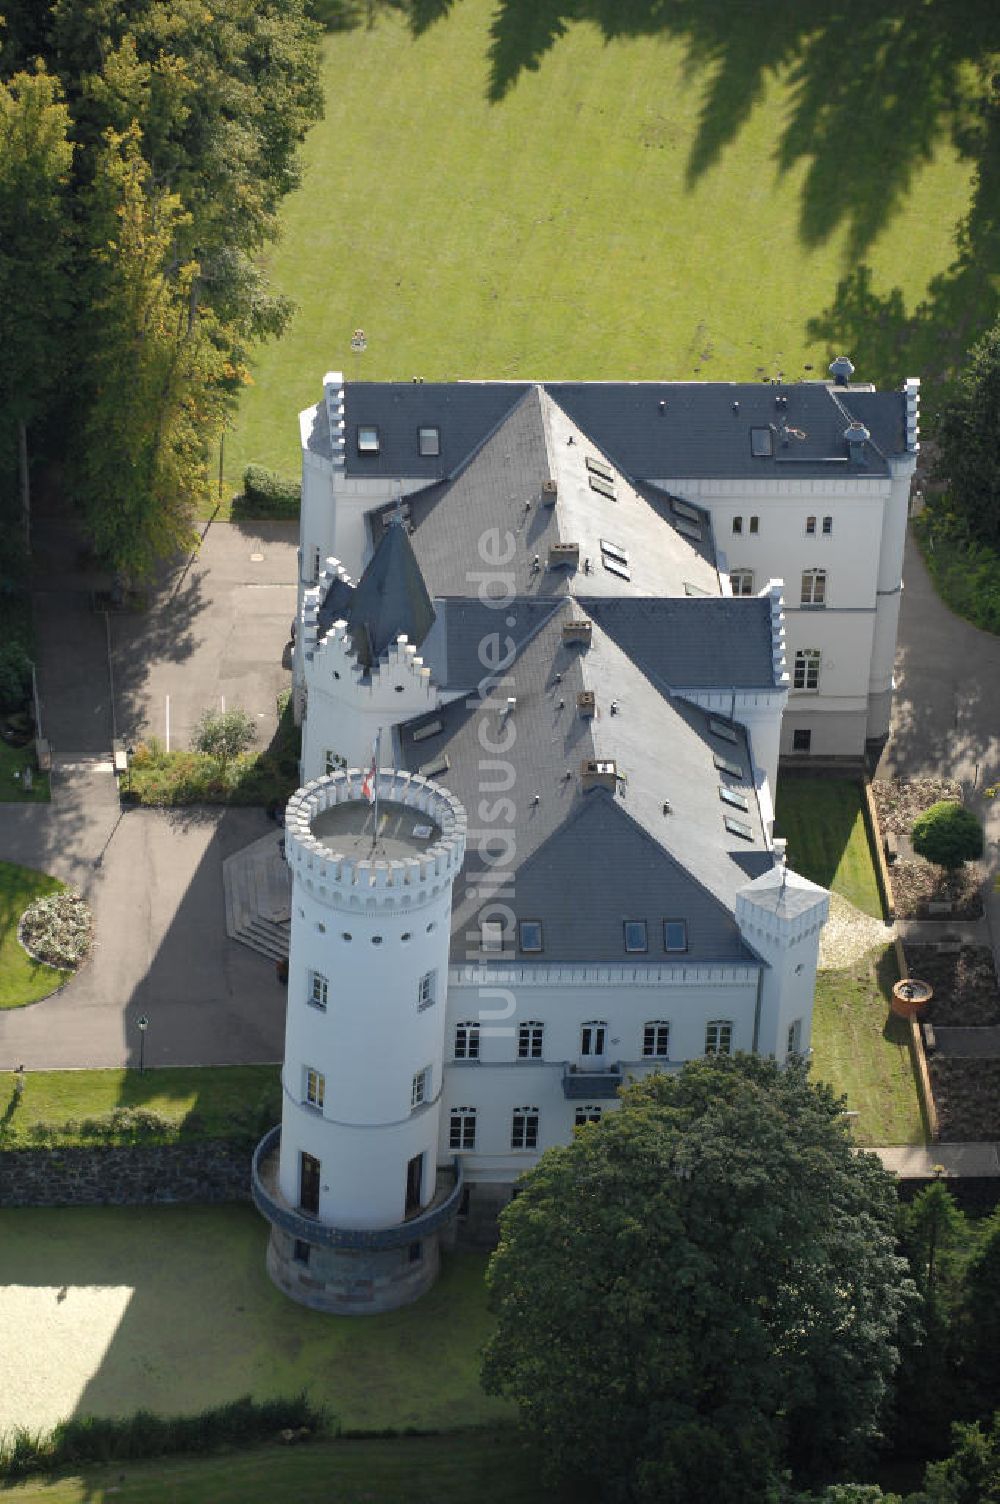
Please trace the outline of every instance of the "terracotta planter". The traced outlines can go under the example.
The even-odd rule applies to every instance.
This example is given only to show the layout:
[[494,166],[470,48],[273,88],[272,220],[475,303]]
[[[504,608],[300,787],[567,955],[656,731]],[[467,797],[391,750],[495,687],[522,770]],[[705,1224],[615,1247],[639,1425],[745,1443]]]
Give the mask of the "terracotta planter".
[[922,1013],[933,996],[933,989],[929,983],[910,977],[899,980],[893,987],[891,1007],[893,1013],[906,1018],[918,1016]]

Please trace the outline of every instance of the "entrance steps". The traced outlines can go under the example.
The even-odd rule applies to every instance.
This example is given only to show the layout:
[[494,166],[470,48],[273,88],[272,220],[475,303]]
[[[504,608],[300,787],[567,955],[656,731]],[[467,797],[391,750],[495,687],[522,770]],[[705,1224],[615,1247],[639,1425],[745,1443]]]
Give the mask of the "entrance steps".
[[227,935],[274,961],[288,960],[291,911],[291,875],[283,856],[283,831],[279,829],[263,837],[226,859],[223,865],[223,876]]

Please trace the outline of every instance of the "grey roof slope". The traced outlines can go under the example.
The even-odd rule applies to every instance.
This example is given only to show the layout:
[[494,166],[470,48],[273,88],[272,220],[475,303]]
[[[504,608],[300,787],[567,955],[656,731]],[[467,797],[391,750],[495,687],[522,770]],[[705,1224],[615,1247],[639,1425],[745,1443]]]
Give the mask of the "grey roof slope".
[[[500,684],[484,687],[481,706],[466,696],[400,729],[400,762],[411,771],[423,768],[461,798],[474,819],[489,824],[481,810],[506,794],[513,804],[513,822],[501,818],[485,851],[472,842],[454,896],[452,954],[456,962],[469,959],[468,931],[477,932],[477,916],[489,894],[490,859],[510,845],[514,859],[503,869],[513,880],[518,917],[541,919],[545,928],[544,960],[625,960],[621,920],[647,918],[651,959],[663,958],[661,922],[666,918],[687,919],[690,959],[747,958],[733,915],[739,887],[774,863],[764,837],[744,731],[735,727],[736,744],[712,737],[705,712],[658,691],[613,639],[595,625],[588,649],[563,642],[562,623],[578,615],[574,603],[562,600],[524,643]],[[581,788],[581,762],[593,758],[614,760],[621,778],[617,791]],[[725,816],[738,814],[719,797],[720,781],[729,783],[747,802],[748,841],[726,829]],[[489,716],[490,740],[510,743],[498,757],[483,749],[481,717]],[[742,777],[730,778],[715,766],[716,755],[741,765]],[[591,691],[596,699],[593,719],[580,714],[578,695]],[[517,700],[509,727],[505,728],[507,699]],[[539,603],[526,603],[529,616],[537,620]],[[442,728],[435,735],[420,734],[436,722]]]
[[[547,382],[543,388],[576,425],[627,474],[644,480],[798,475],[810,477],[851,470],[858,474],[887,474],[886,456],[905,452],[905,397],[900,393],[834,387],[821,380],[773,386],[769,383]],[[382,383],[349,382],[345,384],[346,470],[349,476],[426,478],[430,482],[452,475],[476,450],[531,387],[529,382]],[[805,439],[790,437],[786,448],[776,434],[773,457],[756,459],[750,452],[750,428],[771,425],[803,431]],[[871,434],[861,467],[850,467],[843,432],[851,418],[864,422]],[[416,431],[422,424],[440,428],[440,456],[419,456]],[[358,424],[373,424],[379,428],[379,453],[360,456],[357,445]],[[308,447],[329,452],[323,411],[312,421]]]
[[351,597],[346,619],[360,662],[368,668],[402,633],[417,647],[424,641],[435,619],[434,609],[404,526],[394,522],[385,532]]
[[[493,580],[481,587],[497,594],[510,585],[518,596],[553,599],[583,590],[595,595],[633,596],[683,595],[687,586],[706,594],[720,594],[709,520],[703,512],[697,525],[673,511],[669,497],[653,486],[632,484],[539,387],[531,386],[457,476],[412,493],[407,500],[415,554],[435,595],[466,596],[476,593],[482,577]],[[555,544],[577,544],[578,563],[550,567],[550,552]],[[372,516],[373,538],[393,512],[388,505]],[[610,481],[595,476],[588,463],[598,463]],[[546,496],[543,486],[554,479],[556,496]],[[681,528],[694,529],[698,538],[684,537]]]
[[714,688],[730,689],[771,688],[774,683],[770,602],[767,597],[698,599],[596,599],[581,594],[579,602],[589,616],[613,639],[653,684],[665,692]]

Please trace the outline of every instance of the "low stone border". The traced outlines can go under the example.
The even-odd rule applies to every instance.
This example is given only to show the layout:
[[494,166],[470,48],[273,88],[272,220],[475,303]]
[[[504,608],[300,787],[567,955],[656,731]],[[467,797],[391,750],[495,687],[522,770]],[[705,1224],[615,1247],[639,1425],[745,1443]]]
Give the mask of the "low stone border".
[[863,803],[869,840],[874,850],[874,857],[877,879],[880,890],[884,912],[889,922],[894,922],[896,917],[891,881],[885,854],[881,829],[878,815],[871,789],[871,782],[866,772],[862,779]]
[[[912,1015],[908,1019],[911,1051],[913,1056],[919,1091],[931,1141],[936,1143],[940,1138],[940,1123],[934,1096],[920,1022],[918,1016]],[[904,945],[898,933],[893,941],[901,980],[910,975]]]
[[69,973],[67,981],[79,971],[89,958],[93,950],[94,942],[94,931],[93,912],[81,894],[69,889],[69,895],[80,899],[87,911],[89,918],[89,936],[86,951],[73,966],[59,966],[36,952],[27,942],[24,937],[24,922],[35,901],[20,916],[17,929],[17,939],[23,950],[36,964],[43,965],[54,971]]

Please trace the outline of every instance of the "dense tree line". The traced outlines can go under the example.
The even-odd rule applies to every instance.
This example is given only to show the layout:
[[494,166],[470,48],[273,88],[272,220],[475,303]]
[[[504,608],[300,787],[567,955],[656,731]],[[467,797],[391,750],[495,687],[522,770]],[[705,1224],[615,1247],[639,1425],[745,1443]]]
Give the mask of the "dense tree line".
[[321,114],[317,33],[304,0],[67,0],[6,0],[0,26],[0,419],[14,430],[0,437],[0,461],[17,451],[23,521],[29,446],[66,459],[70,484],[100,557],[125,574],[138,577],[189,540],[195,509],[210,495],[210,455],[246,373],[252,342],[282,332],[291,304],[268,284],[258,257],[277,232],[279,202],[297,182],[297,146],[309,124]]
[[811,1084],[805,1068],[739,1056],[698,1061],[626,1089],[620,1110],[580,1129],[571,1144],[546,1151],[504,1213],[488,1279],[498,1322],[483,1359],[486,1388],[514,1399],[557,1479],[606,1501],[704,1504],[843,1504],[883,1498],[875,1485],[836,1484],[823,1494],[828,1479],[868,1477],[881,1456],[923,1461],[948,1451],[953,1421],[965,1421],[952,1462],[937,1464],[919,1501],[1000,1498],[1000,1494],[962,1492],[957,1482],[971,1469],[1000,1481],[998,1434],[975,1429],[1000,1406],[998,1279],[1000,1272],[1000,1214],[980,1224],[962,1215],[943,1184],[933,1184],[908,1206],[899,1206],[894,1182],[874,1156],[854,1152],[841,1103],[826,1086]]

